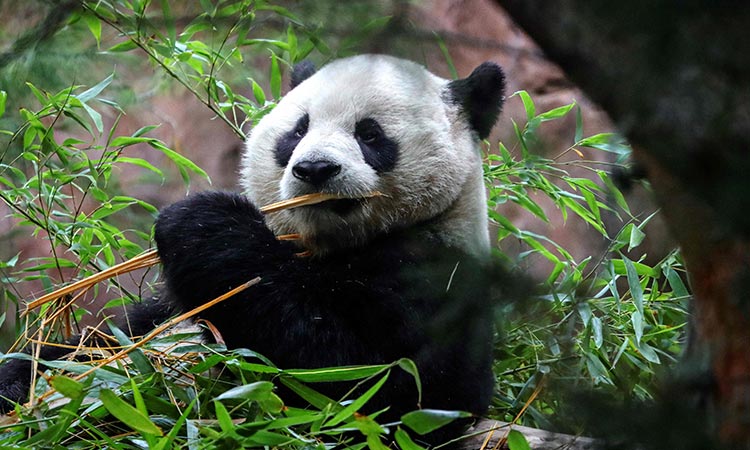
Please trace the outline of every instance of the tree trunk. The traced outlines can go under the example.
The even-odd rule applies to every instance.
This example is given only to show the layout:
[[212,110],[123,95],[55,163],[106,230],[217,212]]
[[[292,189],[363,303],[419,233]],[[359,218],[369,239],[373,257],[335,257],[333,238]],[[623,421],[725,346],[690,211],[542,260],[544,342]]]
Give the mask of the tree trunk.
[[713,2],[632,0],[628,1],[590,0],[507,0],[499,2],[554,62],[558,63],[575,83],[610,114],[633,145],[635,159],[645,170],[670,228],[681,247],[692,285],[695,332],[690,346],[702,352],[714,383],[710,399],[718,434],[724,442],[750,448],[750,231],[750,42],[747,36],[750,22],[750,3],[718,0]]

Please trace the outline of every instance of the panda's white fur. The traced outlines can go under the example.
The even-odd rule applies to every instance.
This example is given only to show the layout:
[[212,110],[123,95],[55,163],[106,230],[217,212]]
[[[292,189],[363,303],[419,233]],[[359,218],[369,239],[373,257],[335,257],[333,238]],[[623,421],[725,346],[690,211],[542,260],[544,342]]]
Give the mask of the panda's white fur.
[[[320,191],[357,198],[378,190],[383,196],[366,199],[359,208],[343,215],[324,209],[302,208],[267,216],[267,225],[277,234],[300,233],[306,246],[321,254],[335,248],[363,245],[374,235],[396,227],[407,227],[436,217],[422,232],[437,233],[449,245],[476,255],[485,255],[490,247],[480,153],[476,133],[469,127],[459,104],[450,101],[448,81],[434,75],[413,62],[382,55],[361,55],[332,62],[294,88],[251,132],[243,159],[240,180],[246,194],[255,205],[264,205],[317,191],[313,186],[298,179],[291,172],[295,162],[323,158],[341,164],[341,171]],[[393,170],[379,174],[365,161],[354,136],[355,122],[372,117],[399,146],[399,158]],[[279,167],[273,156],[276,144],[284,132],[294,127],[297,120],[304,112],[310,115],[309,131],[296,147],[286,167]]]

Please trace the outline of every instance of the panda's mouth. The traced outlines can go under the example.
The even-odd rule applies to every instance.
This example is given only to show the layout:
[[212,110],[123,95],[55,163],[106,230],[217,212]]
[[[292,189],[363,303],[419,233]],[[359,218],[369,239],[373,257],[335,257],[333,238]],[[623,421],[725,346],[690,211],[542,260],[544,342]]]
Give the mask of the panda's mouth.
[[345,215],[351,212],[360,206],[365,199],[363,198],[342,198],[340,199],[333,199],[312,205],[307,206],[304,208],[309,208],[317,210],[323,210],[332,212],[338,215]]

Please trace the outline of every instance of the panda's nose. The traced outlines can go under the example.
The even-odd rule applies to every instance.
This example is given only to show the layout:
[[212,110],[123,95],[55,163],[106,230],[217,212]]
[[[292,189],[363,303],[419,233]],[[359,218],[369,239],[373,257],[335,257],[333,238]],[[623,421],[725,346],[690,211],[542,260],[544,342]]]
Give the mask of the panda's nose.
[[324,160],[319,160],[317,161],[302,161],[298,162],[293,166],[292,171],[293,175],[297,178],[308,183],[318,186],[322,184],[339,173],[341,170],[341,166],[332,162]]

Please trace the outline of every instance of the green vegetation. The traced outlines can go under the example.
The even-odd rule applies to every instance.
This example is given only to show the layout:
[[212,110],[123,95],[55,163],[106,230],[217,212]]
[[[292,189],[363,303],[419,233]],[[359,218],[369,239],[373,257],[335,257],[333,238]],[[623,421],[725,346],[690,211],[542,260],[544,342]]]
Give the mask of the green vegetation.
[[[64,79],[64,70],[48,80],[27,78],[25,86],[9,85],[0,95],[0,198],[12,215],[14,228],[48,242],[49,256],[29,258],[22,254],[6,255],[0,263],[3,302],[22,310],[24,286],[38,286],[49,292],[64,281],[86,277],[140,253],[151,245],[149,226],[158,209],[144,200],[123,194],[118,169],[130,165],[159,182],[168,169],[128,153],[132,146],[146,147],[168,159],[186,184],[206,173],[174,148],[151,136],[152,125],[124,135],[117,126],[126,102],[132,101],[116,72],[117,61],[150,63],[158,76],[188,90],[238,135],[272,108],[281,95],[282,73],[306,56],[323,61],[357,48],[357,41],[325,39],[316,27],[306,24],[295,11],[266,1],[203,1],[178,12],[170,1],[83,1],[46,45],[84,35],[111,65],[97,80]],[[537,114],[529,94],[520,91],[508,100],[524,104],[527,122],[516,125],[516,140],[488,146],[485,174],[489,190],[489,215],[498,228],[497,242],[515,240],[524,250],[518,255],[496,252],[510,267],[521,272],[525,260],[539,256],[552,268],[529,300],[501,305],[497,311],[498,337],[496,371],[499,387],[489,417],[545,428],[574,427],[555,415],[563,406],[565,392],[557,387],[592,388],[623,398],[648,398],[654,394],[657,371],[679,353],[689,295],[678,251],[673,251],[652,265],[638,252],[649,218],[634,217],[604,166],[584,158],[575,161],[541,158],[536,151],[545,123],[577,114],[569,153],[614,152],[617,167],[625,163],[630,149],[615,134],[584,136],[580,111],[574,103]],[[460,412],[418,411],[403,417],[402,424],[380,424],[376,415],[363,416],[356,413],[394,371],[406,371],[419,381],[414,365],[406,359],[389,365],[311,370],[280,368],[251,350],[227,350],[220,345],[196,343],[196,332],[184,331],[151,342],[130,354],[130,361],[119,360],[82,377],[95,364],[57,362],[51,377],[37,379],[34,408],[17,408],[15,420],[0,419],[0,445],[21,448],[227,448],[258,447],[321,448],[345,441],[354,448],[385,449],[384,427],[392,429],[401,448],[416,449],[419,435],[461,416]],[[511,201],[545,223],[553,213],[587,222],[593,237],[608,242],[604,256],[576,261],[569,251],[547,237],[515,226],[495,208]],[[53,341],[71,334],[71,324],[90,312],[74,298],[64,298],[14,320],[20,348],[28,341]],[[115,278],[99,286],[95,293],[116,292],[108,307],[145,298],[158,276],[152,271],[143,275],[136,290],[118,285]],[[358,380],[365,394],[330,400],[315,391],[316,382]],[[273,388],[283,385],[310,404],[304,409],[286,407]],[[592,178],[571,177],[568,171],[573,165],[591,171]],[[112,329],[118,345],[131,345],[124,333]],[[26,62],[18,61],[0,70],[2,78]],[[118,43],[104,49],[105,36],[115,35]],[[248,60],[268,69],[248,71]],[[117,118],[110,123],[101,118],[104,110]],[[377,30],[385,20],[373,20],[369,30]],[[556,208],[540,207],[542,197]]]

